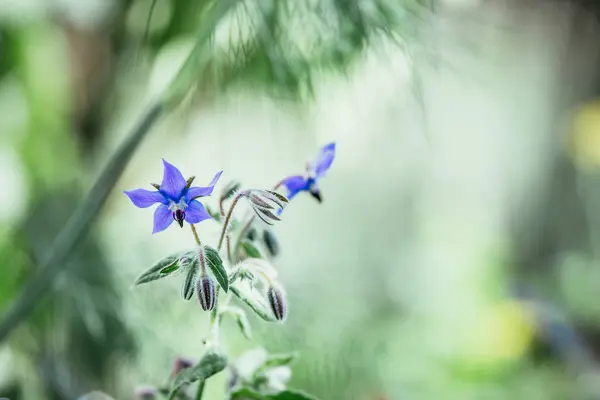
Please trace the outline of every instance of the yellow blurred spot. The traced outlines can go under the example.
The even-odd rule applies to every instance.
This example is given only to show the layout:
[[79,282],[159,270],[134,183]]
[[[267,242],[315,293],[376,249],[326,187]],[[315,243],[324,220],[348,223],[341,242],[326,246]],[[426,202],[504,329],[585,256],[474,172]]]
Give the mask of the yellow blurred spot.
[[485,311],[470,328],[464,350],[464,354],[468,364],[480,366],[478,367],[501,365],[507,362],[519,359],[527,350],[534,336],[534,318],[523,305],[516,301],[505,301]]
[[570,138],[569,149],[570,154],[573,160],[579,167],[588,168],[594,168],[600,166],[600,98],[587,103],[575,114]]

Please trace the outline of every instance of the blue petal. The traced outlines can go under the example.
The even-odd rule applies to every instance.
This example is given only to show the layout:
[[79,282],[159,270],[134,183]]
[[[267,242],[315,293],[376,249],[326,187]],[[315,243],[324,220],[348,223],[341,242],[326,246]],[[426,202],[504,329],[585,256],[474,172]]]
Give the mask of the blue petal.
[[304,190],[308,190],[308,180],[301,176],[297,175],[295,176],[291,176],[283,180],[282,184],[286,187],[287,191],[286,197],[290,200],[298,193]]
[[173,200],[178,201],[186,188],[187,183],[181,172],[174,166],[163,159],[164,169],[164,173],[162,182],[160,186],[160,191]]
[[214,189],[214,187],[218,181],[223,171],[219,171],[214,177],[207,187],[192,187],[187,191],[186,196],[186,201],[188,202],[196,198],[201,197],[210,196]]
[[199,201],[192,200],[185,211],[185,219],[188,223],[192,224],[196,224],[207,219],[213,218],[210,215]]
[[164,196],[160,192],[156,191],[150,191],[143,189],[137,189],[129,191],[123,191],[130,199],[135,206],[141,208],[146,208],[151,206],[157,203],[168,204],[168,203]]
[[311,165],[314,171],[317,178],[322,178],[330,167],[334,159],[335,155],[335,142],[332,142],[323,147],[319,152]]
[[154,223],[153,234],[160,232],[164,230],[169,227],[174,220],[172,214],[171,210],[169,210],[168,206],[164,205],[160,205],[155,211],[154,216]]

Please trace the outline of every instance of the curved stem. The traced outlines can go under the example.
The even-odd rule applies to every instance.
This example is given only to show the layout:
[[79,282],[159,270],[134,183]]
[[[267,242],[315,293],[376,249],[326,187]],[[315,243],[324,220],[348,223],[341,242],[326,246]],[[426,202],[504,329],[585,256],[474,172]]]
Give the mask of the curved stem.
[[235,208],[240,198],[246,195],[246,192],[240,192],[234,199],[230,207],[225,220],[221,231],[220,238],[218,244],[217,250],[220,250],[222,246],[225,235],[229,226],[229,224],[233,211]]
[[196,229],[195,225],[191,224],[190,225],[191,229],[195,239],[196,243],[200,246],[201,246],[201,242]]
[[145,44],[147,40],[149,33],[150,25],[152,16],[156,5],[158,0],[152,0],[151,6],[150,7],[148,16],[145,27],[144,34],[142,41],[143,44]]
[[202,380],[198,385],[195,400],[201,400],[203,395],[204,388],[206,380]]
[[129,136],[114,154],[84,200],[74,212],[55,240],[47,256],[42,262],[37,271],[27,283],[18,297],[10,307],[0,322],[0,342],[4,340],[14,328],[30,315],[35,306],[52,287],[55,279],[67,266],[66,260],[74,248],[86,234],[105,202],[128,162],[142,140],[151,129],[164,111],[164,104],[159,101],[149,107]]

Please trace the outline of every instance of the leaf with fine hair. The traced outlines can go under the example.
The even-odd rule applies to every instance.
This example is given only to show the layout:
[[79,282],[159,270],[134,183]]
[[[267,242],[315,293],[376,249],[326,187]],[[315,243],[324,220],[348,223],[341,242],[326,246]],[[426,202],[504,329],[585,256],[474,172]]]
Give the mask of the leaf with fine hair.
[[266,307],[260,304],[254,300],[246,296],[238,290],[234,285],[230,287],[231,292],[249,307],[260,317],[264,320],[268,322],[278,322],[267,309]]
[[224,267],[223,262],[217,250],[209,246],[204,246],[203,249],[206,259],[206,263],[211,270],[220,286],[221,286],[226,293],[229,289],[229,281],[227,272]]
[[185,252],[178,252],[165,257],[156,262],[154,265],[145,271],[135,280],[134,285],[138,285],[150,282],[170,276],[181,268],[181,260],[185,258],[194,256],[194,251],[187,251]]
[[246,254],[249,258],[263,258],[263,257],[260,252],[252,242],[246,239],[242,239],[241,245]]
[[172,384],[171,388],[170,399],[174,398],[182,385],[199,381],[202,383],[212,376],[220,372],[226,368],[227,364],[227,357],[222,352],[213,349],[206,353],[196,365],[192,367],[184,369],[177,375]]
[[196,257],[189,266],[184,280],[182,284],[181,295],[184,300],[189,300],[194,296],[196,277],[198,272],[199,266],[199,259]]

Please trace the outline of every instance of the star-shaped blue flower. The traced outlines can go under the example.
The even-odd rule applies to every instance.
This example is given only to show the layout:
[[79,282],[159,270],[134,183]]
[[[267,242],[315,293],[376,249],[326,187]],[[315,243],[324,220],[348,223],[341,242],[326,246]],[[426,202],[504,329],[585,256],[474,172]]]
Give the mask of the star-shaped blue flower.
[[191,182],[186,181],[181,172],[174,166],[163,159],[164,171],[162,183],[156,186],[158,190],[154,191],[139,189],[124,192],[136,207],[146,208],[158,203],[160,204],[155,211],[153,234],[164,230],[171,225],[173,221],[177,221],[182,228],[184,220],[192,225],[208,219],[212,218],[201,203],[195,199],[211,195],[223,171],[218,172],[207,187],[190,187]]
[[322,197],[318,185],[318,181],[323,178],[333,162],[335,154],[335,141],[324,146],[319,152],[313,161],[307,165],[307,171],[305,175],[299,175],[291,176],[283,180],[282,183],[287,189],[287,193],[286,197],[290,200],[302,191],[308,191],[317,201],[322,202]]

